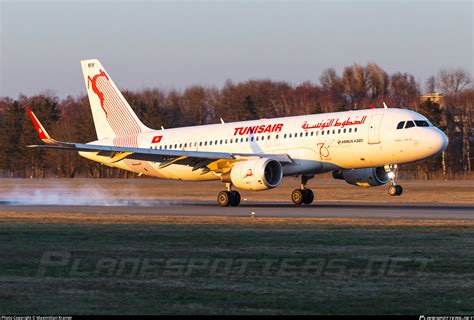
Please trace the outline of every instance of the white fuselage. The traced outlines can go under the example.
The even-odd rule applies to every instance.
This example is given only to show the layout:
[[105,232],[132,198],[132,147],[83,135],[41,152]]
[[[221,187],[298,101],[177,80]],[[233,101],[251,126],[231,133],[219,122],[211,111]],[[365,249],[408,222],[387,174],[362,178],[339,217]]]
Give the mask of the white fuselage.
[[[237,122],[178,128],[146,131],[135,137],[138,147],[171,150],[204,151],[243,153],[287,154],[294,162],[283,167],[284,175],[315,174],[342,169],[354,169],[383,166],[387,164],[400,164],[424,159],[444,150],[448,142],[443,132],[432,126],[403,128],[397,130],[397,125],[402,121],[423,120],[429,122],[425,117],[415,112],[403,109],[378,109],[352,111]],[[79,152],[84,157],[113,166],[138,173],[162,178],[199,181],[219,179],[219,175],[212,172],[204,173],[200,170],[192,171],[192,167],[184,165],[170,165],[160,169],[160,163],[127,159],[113,163],[94,152]],[[90,144],[127,146],[127,136],[120,139],[103,139]]]

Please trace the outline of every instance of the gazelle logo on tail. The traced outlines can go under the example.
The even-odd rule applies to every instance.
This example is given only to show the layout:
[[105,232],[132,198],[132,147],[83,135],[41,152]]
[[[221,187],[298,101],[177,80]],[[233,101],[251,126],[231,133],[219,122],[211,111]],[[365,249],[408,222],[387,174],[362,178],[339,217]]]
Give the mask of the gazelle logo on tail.
[[96,130],[98,139],[113,138],[116,145],[136,147],[138,134],[149,130],[138,118],[129,104],[116,86],[110,75],[97,59],[81,60],[82,70]]
[[92,77],[88,76],[88,83],[87,87],[89,90],[89,84],[91,84],[93,92],[97,95],[100,101],[100,104],[105,113],[106,117],[108,115],[106,110],[104,106],[104,93],[100,91],[98,87],[97,86],[97,78],[100,76],[104,76],[107,80],[108,82],[109,78],[108,77],[103,70],[100,70],[100,73]]

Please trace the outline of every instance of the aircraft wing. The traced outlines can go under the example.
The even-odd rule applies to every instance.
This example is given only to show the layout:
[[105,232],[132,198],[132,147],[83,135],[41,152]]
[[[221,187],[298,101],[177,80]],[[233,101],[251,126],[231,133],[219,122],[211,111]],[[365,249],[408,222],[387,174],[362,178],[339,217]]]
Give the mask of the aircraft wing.
[[178,164],[192,166],[194,170],[203,169],[207,172],[211,170],[215,172],[223,172],[235,162],[246,160],[252,158],[268,158],[278,161],[283,164],[293,162],[287,154],[239,153],[196,151],[170,150],[139,148],[77,143],[62,142],[51,138],[32,111],[28,110],[29,115],[40,138],[46,145],[31,145],[27,147],[90,152],[97,152],[97,155],[107,157],[107,163],[112,163],[120,161],[124,159],[131,159],[156,162],[160,163],[160,169],[173,164]]

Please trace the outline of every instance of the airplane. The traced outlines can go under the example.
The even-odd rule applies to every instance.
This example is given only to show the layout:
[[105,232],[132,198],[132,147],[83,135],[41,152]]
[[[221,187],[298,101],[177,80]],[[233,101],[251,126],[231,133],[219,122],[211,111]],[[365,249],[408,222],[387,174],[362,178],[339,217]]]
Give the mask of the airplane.
[[217,195],[217,203],[223,207],[240,205],[241,196],[234,188],[259,191],[278,187],[285,176],[300,176],[301,185],[292,192],[291,199],[295,205],[310,204],[314,201],[314,192],[307,187],[307,182],[317,174],[332,172],[334,178],[343,180],[352,185],[368,187],[389,184],[388,193],[392,196],[400,196],[404,190],[396,182],[398,165],[425,159],[444,151],[448,144],[447,136],[422,115],[406,109],[390,108],[378,108],[237,122],[214,124],[166,129],[150,129],[140,121],[109,75],[97,59],[80,61],[98,139],[88,143],[72,143],[55,140],[49,135],[33,112],[27,110],[43,145],[33,145],[28,147],[78,151],[81,156],[108,166],[158,178],[194,181],[221,180],[227,187]]

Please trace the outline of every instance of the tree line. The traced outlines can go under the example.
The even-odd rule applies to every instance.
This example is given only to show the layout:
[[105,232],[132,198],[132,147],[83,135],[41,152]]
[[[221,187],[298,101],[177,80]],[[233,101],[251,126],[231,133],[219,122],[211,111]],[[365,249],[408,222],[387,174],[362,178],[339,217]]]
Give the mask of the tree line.
[[[252,80],[236,83],[229,80],[220,88],[212,86],[194,85],[182,90],[164,90],[157,88],[122,92],[143,123],[152,128],[167,128],[218,123],[221,117],[227,122],[370,108],[370,106],[382,107],[384,102],[391,107],[412,109],[423,114],[448,135],[450,142],[445,152],[430,160],[401,166],[403,175],[410,177],[426,179],[434,177],[450,178],[470,175],[472,171],[474,89],[469,72],[461,69],[442,69],[423,84],[426,92],[438,92],[442,94],[442,99],[421,98],[422,86],[412,74],[398,72],[389,74],[374,62],[364,66],[356,63],[344,68],[340,75],[332,68],[324,70],[316,83],[308,81],[294,86],[286,81]],[[6,97],[0,98],[0,125],[3,130],[0,136],[0,177],[135,177],[135,174],[101,165],[85,159],[70,151],[58,152],[26,148],[27,145],[41,143],[26,113],[26,109],[33,109],[50,134],[63,141],[86,142],[96,140],[95,130],[87,96],[60,98],[51,93],[46,92],[32,96],[21,95],[17,98]]]

